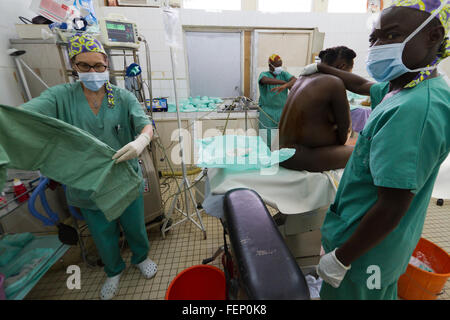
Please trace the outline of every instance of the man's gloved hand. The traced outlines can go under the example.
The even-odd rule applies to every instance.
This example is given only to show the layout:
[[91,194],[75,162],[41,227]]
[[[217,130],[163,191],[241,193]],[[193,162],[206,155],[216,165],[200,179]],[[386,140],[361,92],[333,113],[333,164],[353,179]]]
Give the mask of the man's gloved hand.
[[299,76],[303,76],[313,74],[318,72],[318,70],[317,63],[313,63],[303,67],[303,68],[300,73]]
[[326,282],[335,288],[339,287],[346,273],[351,267],[351,266],[346,267],[338,260],[335,254],[336,249],[329,253],[322,256],[316,269],[317,274]]
[[144,149],[150,142],[150,136],[146,133],[142,133],[133,141],[127,144],[119,150],[114,155],[111,159],[117,159],[115,163],[118,163],[136,158],[142,153]]

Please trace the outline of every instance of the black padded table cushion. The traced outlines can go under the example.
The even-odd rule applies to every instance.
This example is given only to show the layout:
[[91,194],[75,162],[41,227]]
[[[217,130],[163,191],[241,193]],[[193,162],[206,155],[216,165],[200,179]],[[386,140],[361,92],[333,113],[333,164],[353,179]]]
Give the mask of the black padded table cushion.
[[295,259],[289,250],[271,216],[261,198],[255,191],[248,189],[234,189],[227,192],[224,199],[225,223],[239,271],[239,277],[249,299],[256,300],[301,300],[310,299],[309,290],[304,276]]

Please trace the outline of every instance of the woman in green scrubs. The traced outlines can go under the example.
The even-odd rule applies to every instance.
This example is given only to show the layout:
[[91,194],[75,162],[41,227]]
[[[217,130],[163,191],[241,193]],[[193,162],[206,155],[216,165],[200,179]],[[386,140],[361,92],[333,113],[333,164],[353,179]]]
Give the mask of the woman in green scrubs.
[[297,79],[286,71],[282,70],[282,61],[279,55],[274,54],[269,57],[268,66],[269,64],[269,71],[263,72],[260,75],[258,80],[260,97],[259,98],[259,104],[262,110],[260,110],[259,121],[260,136],[264,137],[264,133],[260,129],[266,130],[267,134],[267,145],[271,148],[271,130],[278,129],[278,126],[284,106],[286,102],[288,94],[288,90],[292,87],[296,80]]
[[321,230],[323,247],[326,253],[320,260],[317,271],[324,281],[320,294],[321,299],[397,299],[397,280],[405,272],[412,254],[421,236],[427,210],[439,168],[450,152],[450,104],[450,91],[447,83],[435,68],[440,61],[450,54],[447,36],[450,7],[446,0],[401,0],[383,11],[378,22],[370,36],[369,56],[367,62],[368,73],[379,83],[374,83],[355,75],[320,64],[305,68],[335,75],[343,80],[348,90],[371,97],[373,110],[368,121],[359,137],[352,155],[346,167],[333,204],[329,208]]
[[[74,69],[78,74],[80,81],[74,83],[57,85],[45,91],[38,97],[22,105],[24,109],[37,112],[61,120],[88,132],[114,149],[119,151],[112,157],[118,162],[128,161],[137,173],[142,176],[138,161],[138,157],[149,143],[153,135],[152,125],[136,98],[128,91],[109,84],[108,62],[107,56],[100,42],[88,35],[77,34],[69,40],[69,55]],[[107,279],[100,292],[101,299],[107,300],[113,298],[118,290],[120,277],[126,266],[121,256],[119,247],[120,225],[132,252],[131,263],[141,271],[145,278],[150,278],[154,276],[157,270],[156,264],[147,257],[149,249],[149,243],[144,220],[144,212],[142,190],[140,195],[124,212],[117,220],[109,222],[104,215],[89,198],[90,194],[67,186],[67,198],[69,204],[79,208],[86,221],[104,265],[104,269],[107,275]]]

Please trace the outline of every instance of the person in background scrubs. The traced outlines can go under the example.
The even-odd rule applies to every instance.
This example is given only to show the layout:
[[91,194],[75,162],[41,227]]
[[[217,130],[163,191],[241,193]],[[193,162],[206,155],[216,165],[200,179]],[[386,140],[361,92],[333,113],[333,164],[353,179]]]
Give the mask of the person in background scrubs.
[[365,127],[359,136],[354,150],[340,182],[334,203],[330,206],[322,227],[322,244],[326,254],[321,257],[317,271],[324,281],[320,294],[321,299],[397,299],[397,280],[405,272],[411,256],[421,236],[426,215],[434,184],[441,164],[450,152],[450,89],[443,77],[437,74],[436,65],[450,54],[450,44],[447,36],[449,24],[450,6],[447,0],[402,0],[383,10],[380,17],[371,34],[367,70],[377,83],[372,82],[358,76],[320,64],[306,66],[304,72],[309,73],[317,70],[333,74],[341,78],[349,90],[361,94],[370,94],[373,110]]
[[[58,85],[45,91],[39,96],[22,105],[22,108],[56,118],[88,132],[117,151],[113,158],[117,162],[128,161],[141,178],[142,174],[137,158],[153,138],[152,125],[135,96],[126,90],[110,84],[109,77],[107,56],[100,42],[88,35],[76,34],[69,41],[68,51],[73,68],[77,73],[80,81]],[[145,278],[152,278],[157,270],[157,265],[148,257],[149,243],[145,226],[142,187],[140,195],[124,212],[119,219],[109,222],[104,215],[89,198],[90,194],[67,186],[67,197],[69,204],[79,208],[86,221],[104,265],[107,278],[100,292],[100,297],[105,300],[112,299],[118,290],[120,277],[126,266],[120,255],[119,240],[121,226],[132,253],[131,263],[139,269]]]
[[[282,60],[279,55],[274,54],[269,57],[268,65],[270,70],[261,73],[258,80],[260,96],[259,99],[259,104],[261,108],[259,118],[259,129],[267,129],[267,144],[270,149],[271,143],[271,130],[277,129],[288,94],[288,90],[292,87],[296,80],[296,78],[282,69]],[[264,132],[260,135],[264,138]]]

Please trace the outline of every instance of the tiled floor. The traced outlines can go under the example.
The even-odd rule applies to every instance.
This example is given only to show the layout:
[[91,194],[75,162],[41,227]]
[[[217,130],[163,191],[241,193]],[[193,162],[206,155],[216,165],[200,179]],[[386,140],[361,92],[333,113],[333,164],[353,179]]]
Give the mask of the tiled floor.
[[[158,272],[154,278],[149,280],[143,279],[139,271],[129,266],[131,253],[127,248],[123,248],[123,257],[129,267],[125,271],[121,279],[119,292],[115,299],[164,299],[168,287],[173,278],[181,271],[191,266],[201,264],[203,259],[210,257],[223,243],[223,232],[219,220],[202,212],[202,218],[206,229],[207,239],[203,239],[203,234],[200,229],[188,222],[176,226],[166,234],[166,239],[162,239],[158,228],[150,229],[149,238],[151,247],[149,255],[158,265]],[[90,267],[79,261],[81,272],[81,289],[68,290],[66,285],[67,277],[66,270],[63,266],[58,270],[49,271],[26,297],[26,299],[48,299],[53,300],[66,299],[70,300],[91,299],[98,299],[101,287],[106,277],[101,267]],[[450,200],[442,206],[436,206],[436,199],[431,199],[423,233],[424,237],[432,241],[450,253]],[[450,281],[447,281],[444,292],[438,299],[450,300]],[[223,269],[219,258],[209,265],[212,265]],[[171,191],[164,194],[169,195],[175,188],[171,185]],[[171,204],[167,202],[166,209]],[[174,217],[181,216],[175,213]]]

